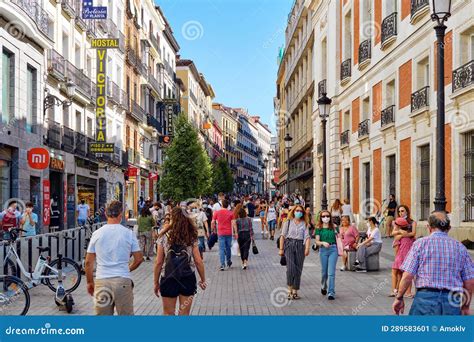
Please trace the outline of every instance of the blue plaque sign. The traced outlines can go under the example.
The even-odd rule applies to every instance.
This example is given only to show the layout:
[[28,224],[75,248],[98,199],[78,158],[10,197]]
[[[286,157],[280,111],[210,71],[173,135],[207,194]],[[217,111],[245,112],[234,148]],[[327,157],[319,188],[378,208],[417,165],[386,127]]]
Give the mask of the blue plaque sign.
[[107,17],[107,7],[105,6],[100,6],[94,7],[93,5],[93,1],[91,0],[83,0],[82,18],[86,20],[87,19],[106,19]]

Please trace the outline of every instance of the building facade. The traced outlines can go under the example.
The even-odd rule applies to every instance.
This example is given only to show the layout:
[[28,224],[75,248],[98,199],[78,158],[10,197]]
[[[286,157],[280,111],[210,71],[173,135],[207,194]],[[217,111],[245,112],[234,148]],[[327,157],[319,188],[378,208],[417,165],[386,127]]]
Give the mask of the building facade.
[[213,103],[213,115],[222,132],[222,136],[223,156],[227,161],[233,173],[235,186],[235,190],[237,190],[237,181],[243,183],[243,179],[238,175],[238,167],[243,161],[238,158],[237,144],[238,128],[238,118],[237,113],[230,108],[218,103]]

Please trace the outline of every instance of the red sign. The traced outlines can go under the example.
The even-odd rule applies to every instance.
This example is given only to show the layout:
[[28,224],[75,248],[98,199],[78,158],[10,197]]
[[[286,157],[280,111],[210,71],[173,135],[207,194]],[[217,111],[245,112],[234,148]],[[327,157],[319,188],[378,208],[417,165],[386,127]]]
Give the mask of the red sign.
[[48,226],[50,225],[50,205],[51,201],[50,196],[50,181],[46,179],[44,180],[43,181],[43,225]]
[[129,167],[128,170],[128,176],[131,177],[136,177],[138,174],[138,168],[134,167]]
[[[65,230],[67,227],[67,182],[65,178],[64,182],[63,197],[63,208],[64,212],[63,217],[63,226]],[[66,178],[66,174],[64,177]]]
[[274,170],[274,182],[277,183],[279,182],[280,172],[280,170]]
[[156,173],[150,173],[149,175],[149,179],[152,180],[157,180],[158,178],[158,174]]
[[30,149],[27,153],[28,165],[33,169],[43,170],[48,168],[50,161],[49,151],[47,149],[38,147],[39,148],[34,148]]

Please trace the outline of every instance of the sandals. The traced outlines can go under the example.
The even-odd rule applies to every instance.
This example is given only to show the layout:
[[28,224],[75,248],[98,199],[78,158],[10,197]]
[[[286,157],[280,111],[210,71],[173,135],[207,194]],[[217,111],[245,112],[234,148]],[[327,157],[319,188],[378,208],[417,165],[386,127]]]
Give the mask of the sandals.
[[300,298],[296,292],[292,294],[292,298],[293,300],[297,300],[301,298],[301,296]]
[[397,291],[395,290],[391,292],[388,296],[389,297],[396,297],[397,295]]

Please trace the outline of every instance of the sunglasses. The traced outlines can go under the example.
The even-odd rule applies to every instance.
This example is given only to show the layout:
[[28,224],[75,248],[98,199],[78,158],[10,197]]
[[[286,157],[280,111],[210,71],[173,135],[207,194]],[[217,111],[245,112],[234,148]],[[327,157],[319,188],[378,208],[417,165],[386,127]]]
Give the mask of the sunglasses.
[[330,218],[330,216],[328,215],[323,215],[320,217],[325,218]]

